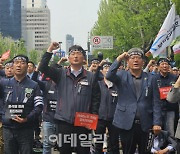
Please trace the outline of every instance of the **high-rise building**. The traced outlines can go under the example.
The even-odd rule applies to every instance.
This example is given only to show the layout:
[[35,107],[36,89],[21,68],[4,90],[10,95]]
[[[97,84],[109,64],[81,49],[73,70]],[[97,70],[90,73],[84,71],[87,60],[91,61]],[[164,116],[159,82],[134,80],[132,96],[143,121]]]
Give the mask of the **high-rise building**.
[[0,32],[1,32],[3,36],[9,36],[16,40],[21,38],[21,0],[0,0]]
[[66,53],[68,56],[69,52],[68,54],[69,49],[73,44],[74,46],[74,37],[71,36],[73,35],[67,34],[66,37]]
[[22,36],[25,41],[25,44],[28,51],[35,49],[36,50],[41,51],[47,49],[51,41],[50,36],[50,11],[47,6],[46,4],[46,0],[23,0],[22,3]]
[[47,2],[47,0],[22,0],[22,7],[25,8],[42,8],[46,6]]

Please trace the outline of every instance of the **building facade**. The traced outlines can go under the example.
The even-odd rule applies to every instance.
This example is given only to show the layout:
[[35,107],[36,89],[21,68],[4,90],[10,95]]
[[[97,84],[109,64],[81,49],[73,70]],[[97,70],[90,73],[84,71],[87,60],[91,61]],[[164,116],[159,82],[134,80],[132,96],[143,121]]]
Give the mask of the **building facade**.
[[73,35],[67,34],[66,37],[66,53],[68,56],[69,52],[68,52],[70,47],[73,45],[74,45],[74,37],[71,36]]
[[11,37],[15,40],[17,40],[21,38],[21,0],[0,0],[0,32],[1,32],[3,36],[7,37]]
[[50,11],[46,4],[46,0],[23,0],[22,11],[22,37],[25,41],[25,45],[28,51],[34,50],[41,51],[46,50],[49,45],[51,41],[50,36]]

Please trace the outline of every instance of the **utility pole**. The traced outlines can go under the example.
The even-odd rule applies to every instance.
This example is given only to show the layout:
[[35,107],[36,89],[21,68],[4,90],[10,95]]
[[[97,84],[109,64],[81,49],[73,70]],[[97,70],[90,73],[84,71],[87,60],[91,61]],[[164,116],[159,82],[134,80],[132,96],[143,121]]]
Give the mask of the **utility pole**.
[[58,42],[59,44],[59,46],[60,58],[62,58],[61,51],[61,46],[62,42]]
[[88,57],[89,59],[88,55],[90,52],[90,35],[88,31],[88,36],[87,47],[86,56],[87,66],[88,68]]

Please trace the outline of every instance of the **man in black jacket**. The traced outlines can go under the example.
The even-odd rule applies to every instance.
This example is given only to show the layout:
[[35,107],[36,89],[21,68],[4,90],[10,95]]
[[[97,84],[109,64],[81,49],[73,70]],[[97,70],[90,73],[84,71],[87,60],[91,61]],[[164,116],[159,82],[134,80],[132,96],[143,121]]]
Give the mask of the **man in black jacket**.
[[0,84],[3,89],[3,95],[1,96],[3,100],[4,111],[2,117],[3,130],[4,146],[4,153],[9,154],[19,154],[17,153],[25,154],[32,154],[33,136],[33,125],[35,120],[41,113],[43,106],[43,101],[42,94],[37,83],[33,81],[26,76],[28,64],[28,57],[22,55],[18,55],[13,58],[13,63],[14,77],[9,79],[1,79]]
[[81,144],[82,134],[83,134],[88,138],[90,131],[89,129],[82,127],[78,127],[74,126],[74,122],[75,116],[77,112],[92,113],[97,114],[100,100],[100,91],[97,82],[94,77],[94,74],[88,71],[83,68],[83,63],[85,59],[85,51],[81,46],[75,45],[69,48],[69,55],[68,59],[70,63],[70,67],[66,69],[67,68],[59,68],[49,67],[48,64],[50,60],[52,55],[52,51],[58,49],[60,45],[56,42],[52,42],[47,51],[44,55],[41,61],[39,69],[41,72],[48,76],[57,84],[58,94],[58,100],[56,108],[55,116],[54,116],[57,121],[57,127],[60,150],[61,154],[72,154],[72,148],[75,147],[77,154],[84,154],[89,153],[90,149],[89,146],[85,146]]

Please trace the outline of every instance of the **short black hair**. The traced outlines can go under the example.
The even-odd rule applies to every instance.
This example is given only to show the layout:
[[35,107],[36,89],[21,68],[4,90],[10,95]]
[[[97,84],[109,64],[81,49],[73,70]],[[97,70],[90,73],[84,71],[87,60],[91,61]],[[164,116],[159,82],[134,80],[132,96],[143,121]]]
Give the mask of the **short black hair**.
[[36,67],[33,61],[29,61],[27,62],[33,64],[34,67]]

